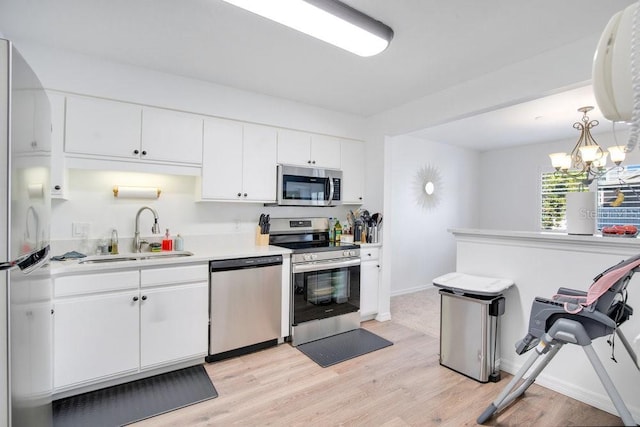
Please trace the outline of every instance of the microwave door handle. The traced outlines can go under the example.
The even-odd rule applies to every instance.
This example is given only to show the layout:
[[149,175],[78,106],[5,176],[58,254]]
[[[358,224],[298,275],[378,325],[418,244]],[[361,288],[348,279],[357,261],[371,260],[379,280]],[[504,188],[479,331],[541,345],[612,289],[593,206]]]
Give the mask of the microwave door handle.
[[334,186],[334,181],[332,177],[330,176],[328,177],[329,183],[329,195],[328,199],[326,203],[326,206],[328,206],[332,204],[335,189]]

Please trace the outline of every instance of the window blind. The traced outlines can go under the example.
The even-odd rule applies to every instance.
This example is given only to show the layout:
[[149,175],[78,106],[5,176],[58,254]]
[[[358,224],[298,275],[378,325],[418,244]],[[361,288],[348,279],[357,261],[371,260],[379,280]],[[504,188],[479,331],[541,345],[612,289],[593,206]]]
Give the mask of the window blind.
[[566,194],[569,192],[588,191],[588,188],[582,185],[580,182],[586,178],[586,174],[581,174],[578,176],[569,176],[552,172],[541,174],[541,210],[540,221],[542,230],[566,230]]

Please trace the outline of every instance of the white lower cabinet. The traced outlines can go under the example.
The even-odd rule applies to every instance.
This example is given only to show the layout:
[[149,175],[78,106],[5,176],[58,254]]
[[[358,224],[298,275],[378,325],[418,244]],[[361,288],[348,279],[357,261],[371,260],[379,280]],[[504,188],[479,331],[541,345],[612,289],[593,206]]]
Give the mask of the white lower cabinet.
[[120,272],[66,276],[54,279],[54,392],[65,391],[202,357],[207,354],[208,325],[208,271],[207,264],[130,270]]
[[171,360],[178,360],[203,355],[207,352],[208,329],[208,282],[203,282],[190,285],[184,285],[153,289],[144,289],[141,293],[140,322],[140,365],[142,369],[163,364]]
[[60,388],[75,384],[79,384],[93,379],[110,377],[116,375],[136,372],[139,365],[138,354],[139,340],[138,315],[139,311],[138,304],[132,300],[138,296],[138,290],[106,294],[76,297],[55,302],[54,321],[54,388]]
[[361,291],[360,310],[361,318],[368,320],[374,316],[378,311],[379,288],[380,274],[380,247],[361,247],[361,274],[360,281]]

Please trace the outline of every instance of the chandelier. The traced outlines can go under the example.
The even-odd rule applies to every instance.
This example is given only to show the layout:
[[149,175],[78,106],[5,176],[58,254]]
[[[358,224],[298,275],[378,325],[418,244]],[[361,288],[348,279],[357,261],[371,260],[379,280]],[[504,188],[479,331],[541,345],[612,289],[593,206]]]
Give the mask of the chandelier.
[[607,156],[609,156],[612,162],[618,167],[625,158],[625,146],[613,146],[608,148],[606,152],[599,146],[591,134],[591,130],[600,123],[596,120],[590,120],[587,113],[595,108],[591,106],[585,106],[576,110],[584,114],[580,121],[574,123],[573,127],[580,132],[580,136],[573,149],[569,154],[562,152],[549,154],[552,165],[557,173],[565,175],[572,178],[581,180],[584,184],[589,185],[596,178],[606,173],[606,168]]

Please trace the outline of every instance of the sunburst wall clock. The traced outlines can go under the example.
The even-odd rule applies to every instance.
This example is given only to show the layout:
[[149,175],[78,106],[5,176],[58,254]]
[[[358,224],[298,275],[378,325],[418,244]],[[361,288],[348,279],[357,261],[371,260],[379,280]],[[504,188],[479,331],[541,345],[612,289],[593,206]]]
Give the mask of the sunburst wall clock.
[[437,167],[429,164],[420,168],[415,175],[414,190],[417,204],[424,209],[429,210],[435,208],[440,202],[442,195],[442,182],[441,175]]

